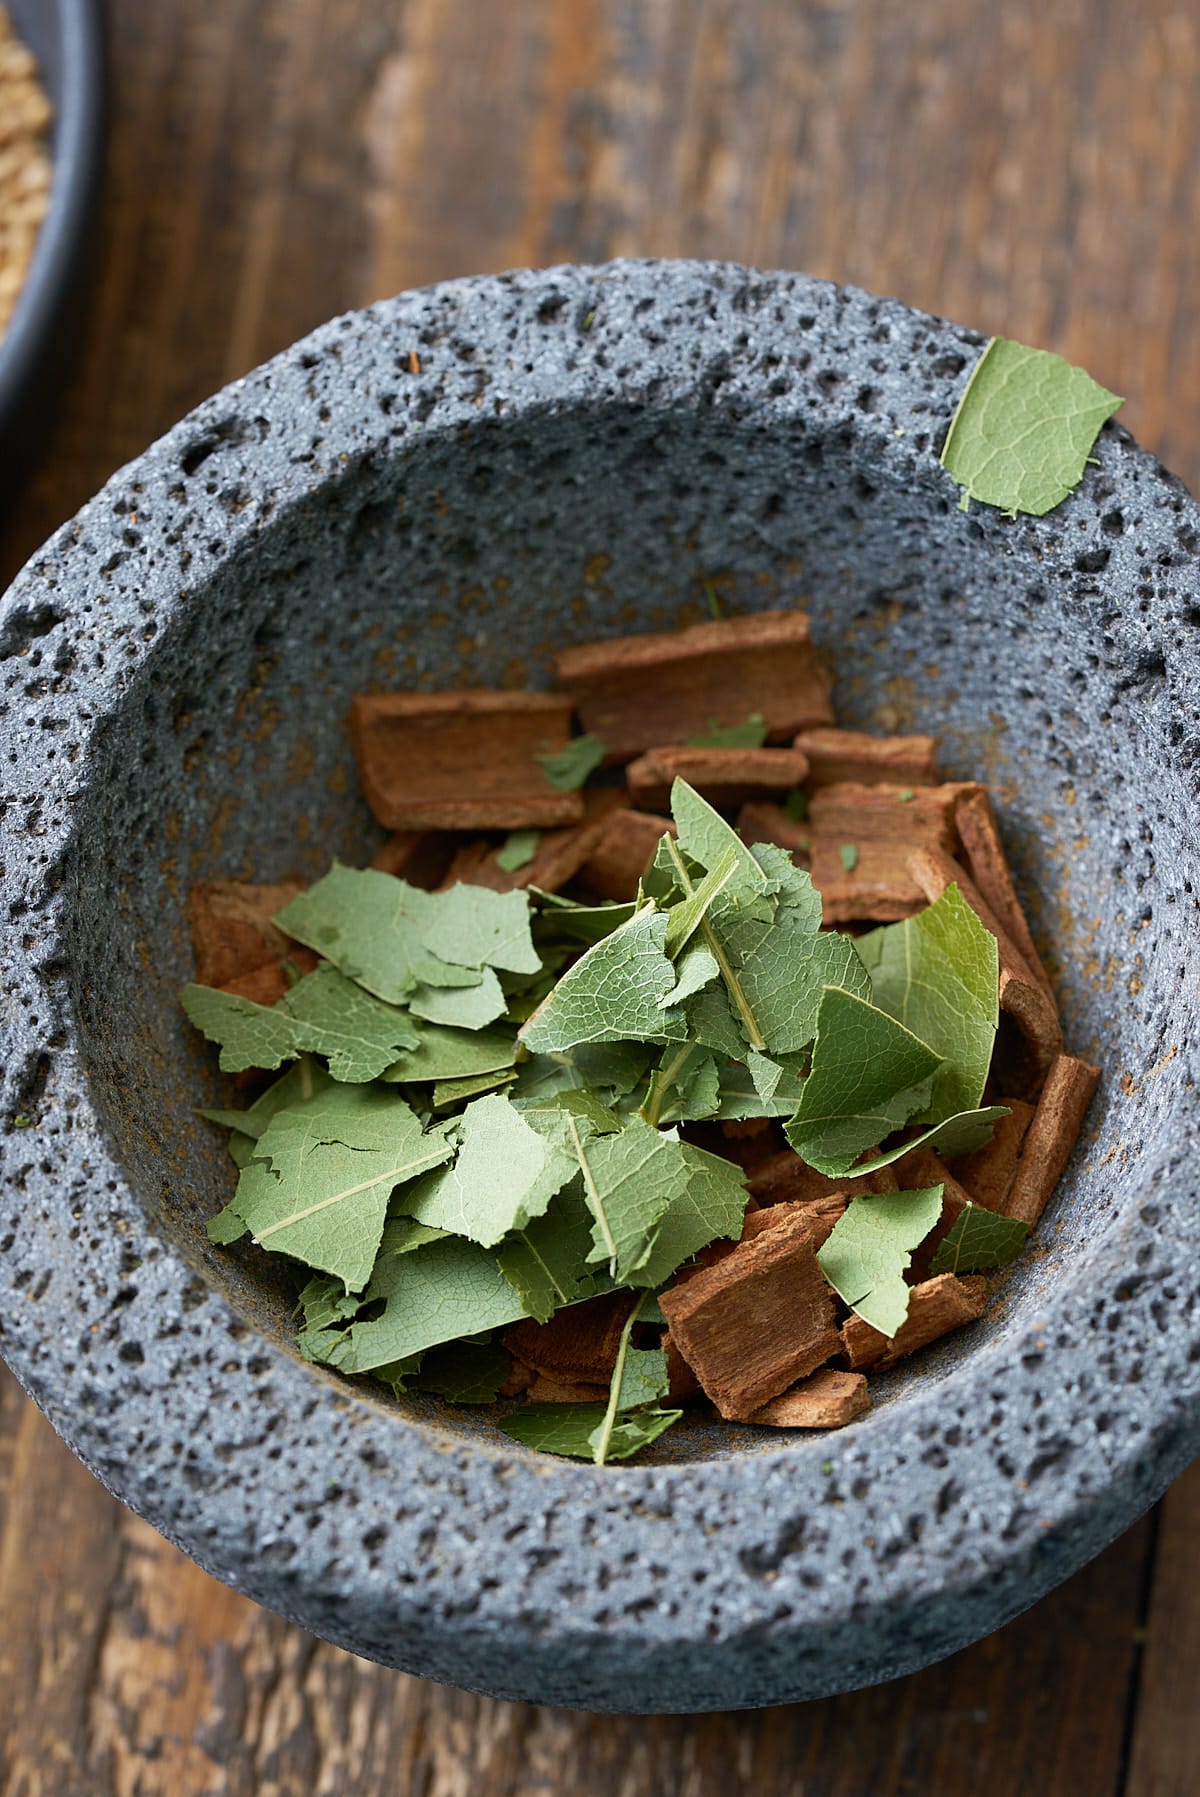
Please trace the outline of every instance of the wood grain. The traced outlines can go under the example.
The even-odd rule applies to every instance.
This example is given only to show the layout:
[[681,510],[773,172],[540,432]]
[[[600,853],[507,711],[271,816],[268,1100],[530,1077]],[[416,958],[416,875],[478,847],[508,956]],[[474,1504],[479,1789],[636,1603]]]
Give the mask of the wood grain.
[[[49,453],[0,537],[1,578],[115,469],[203,396],[333,313],[405,286],[508,265],[643,254],[725,256],[851,280],[974,324],[1061,350],[1129,397],[1125,420],[1187,478],[1200,472],[1200,337],[1192,323],[1200,244],[1200,18],[1181,0],[1043,0],[1039,7],[950,0],[504,0],[111,0],[114,126],[100,260],[77,368]],[[698,1719],[602,1719],[490,1702],[389,1673],[323,1645],[211,1582],[103,1493],[0,1375],[0,1797],[375,1797],[544,1797],[547,1793],[929,1797],[1189,1797],[1196,1784],[1200,1619],[1198,1474],[1176,1488],[1163,1509],[1143,1655],[1152,1534],[1142,1525],[1061,1591],[992,1639],[913,1679],[822,1704]]]
[[16,1413],[15,1454],[0,1542],[0,1790],[4,1797],[89,1793],[133,1797],[537,1797],[568,1791],[634,1797],[749,1797],[798,1792],[807,1797],[861,1797],[865,1791],[983,1797],[1116,1797],[1149,1532],[1142,1524],[1072,1582],[998,1635],[922,1674],[849,1697],[777,1710],[690,1718],[600,1718],[473,1697],[374,1666],[307,1636],[213,1581],[97,1487],[31,1406],[13,1402],[13,1382],[2,1374],[3,1414]]
[[1196,1790],[1200,1763],[1200,1594],[1196,1572],[1200,1566],[1200,1466],[1197,1462],[1173,1487],[1161,1505],[1156,1548],[1153,1593],[1147,1624],[1126,1797],[1189,1797]]

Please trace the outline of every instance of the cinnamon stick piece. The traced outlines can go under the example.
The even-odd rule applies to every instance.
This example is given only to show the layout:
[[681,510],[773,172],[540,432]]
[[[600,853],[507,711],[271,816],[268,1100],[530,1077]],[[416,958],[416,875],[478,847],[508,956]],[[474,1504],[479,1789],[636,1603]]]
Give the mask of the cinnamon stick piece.
[[955,818],[966,866],[976,887],[1001,923],[1028,966],[1053,1000],[1053,988],[1042,964],[1015,888],[1004,851],[990,795],[985,788],[962,798],[956,809]]
[[808,1219],[796,1214],[754,1240],[742,1243],[718,1263],[663,1292],[659,1301],[677,1346],[723,1417],[741,1419],[828,1360],[840,1347],[832,1290],[824,1279],[815,1252],[816,1233]]
[[356,696],[351,703],[351,737],[365,795],[378,820],[387,828],[504,829],[572,824],[583,818],[583,802],[579,792],[560,792],[550,785],[536,756],[562,749],[570,738],[570,701],[554,694],[477,689],[438,693],[413,692]]
[[557,682],[572,699],[585,731],[594,732],[605,743],[609,761],[624,761],[659,742],[682,743],[712,727],[737,725],[756,712],[764,716],[770,741],[785,741],[807,726],[833,722],[828,676],[819,663],[811,641],[808,618],[804,613],[779,611],[706,622],[678,631],[617,638],[567,649],[556,658]]
[[579,871],[579,878],[591,891],[607,899],[625,901],[635,899],[640,879],[652,857],[662,834],[676,835],[675,825],[670,819],[640,811],[620,809],[608,814],[599,837]]
[[1000,1118],[994,1126],[992,1139],[982,1147],[953,1161],[953,1173],[975,1203],[998,1212],[1003,1212],[1007,1196],[1020,1162],[1028,1129],[1035,1114],[1035,1106],[1018,1099],[1001,1097],[997,1102],[1009,1107],[1009,1114]]
[[842,1340],[852,1368],[884,1368],[981,1315],[987,1303],[987,1283],[983,1276],[944,1274],[915,1286],[911,1292],[908,1316],[894,1339],[890,1339],[855,1314],[843,1325]]
[[836,728],[816,728],[797,734],[793,746],[807,757],[810,766],[807,782],[810,792],[831,784],[848,783],[870,784],[885,783],[904,788],[935,784],[938,778],[935,763],[936,738],[927,735],[881,736]]
[[402,878],[409,884],[425,890],[433,890],[442,882],[455,850],[455,838],[446,832],[434,830],[402,830],[391,834],[373,856],[370,865],[374,869]]
[[606,1294],[557,1311],[545,1324],[526,1319],[509,1328],[502,1337],[502,1343],[517,1360],[550,1379],[608,1385],[615,1365],[621,1331],[636,1297],[631,1291]]
[[650,749],[633,761],[626,770],[626,780],[635,807],[658,812],[667,809],[674,779],[682,778],[718,808],[737,805],[750,799],[776,793],[788,793],[803,782],[809,766],[805,758],[794,750],[783,748],[700,748],[683,746]]
[[812,1202],[835,1192],[851,1196],[900,1190],[894,1168],[889,1166],[866,1175],[836,1180],[809,1166],[794,1150],[786,1149],[773,1155],[747,1179],[748,1190],[759,1203],[768,1207],[790,1202]]
[[822,1246],[845,1211],[849,1200],[845,1191],[835,1191],[814,1199],[790,1201],[747,1212],[743,1220],[741,1240],[745,1242],[758,1239],[765,1231],[781,1227],[790,1218],[800,1216],[808,1222],[816,1247]]
[[752,1413],[748,1420],[751,1424],[782,1428],[834,1428],[843,1426],[870,1408],[870,1399],[865,1375],[825,1367],[812,1374],[798,1385],[774,1398]]
[[917,850],[908,860],[909,872],[930,904],[940,898],[950,884],[956,883],[963,898],[997,940],[999,952],[999,999],[1001,1010],[1010,1014],[1025,1040],[1033,1057],[1033,1083],[1039,1083],[1064,1044],[1056,1006],[1046,987],[1030,967],[964,869],[943,850],[930,847]]
[[290,941],[271,919],[304,889],[300,884],[292,882],[259,885],[234,881],[200,881],[193,887],[188,900],[187,913],[195,961],[195,979],[200,984],[220,987],[280,960],[289,951]]
[[787,849],[798,866],[806,868],[809,864],[809,830],[806,822],[793,822],[784,807],[770,801],[750,801],[742,806],[736,821],[737,832],[748,846],[761,842],[774,843]]
[[316,969],[319,964],[319,955],[308,949],[296,944],[285,957],[224,983],[220,989],[232,995],[243,997],[257,1004],[269,1007],[279,1003],[295,981],[290,977],[286,962],[291,961],[296,973],[302,976]]
[[857,921],[890,922],[916,914],[928,901],[908,866],[913,851],[925,849],[948,855],[955,844],[954,810],[962,795],[976,788],[961,782],[913,788],[882,784],[838,783],[815,792],[809,807],[809,855],[813,884],[822,894],[825,925]]
[[1059,1054],[1051,1066],[1025,1139],[1019,1165],[1003,1203],[1003,1213],[1035,1227],[1068,1161],[1100,1076],[1100,1069],[1072,1055]]
[[468,843],[459,849],[445,871],[441,884],[445,889],[459,882],[487,887],[502,893],[534,885],[545,892],[556,892],[576,875],[602,838],[607,815],[623,804],[623,794],[616,788],[599,788],[583,792],[584,818],[580,824],[541,833],[532,859],[518,870],[505,870],[496,859],[504,845],[485,840]]

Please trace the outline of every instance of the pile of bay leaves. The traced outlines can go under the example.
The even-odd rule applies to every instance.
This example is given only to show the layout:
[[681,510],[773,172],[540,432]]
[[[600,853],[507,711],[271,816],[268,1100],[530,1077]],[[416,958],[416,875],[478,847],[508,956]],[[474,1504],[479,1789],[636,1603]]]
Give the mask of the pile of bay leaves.
[[[663,1320],[655,1297],[707,1243],[739,1235],[748,1198],[740,1166],[688,1140],[689,1124],[776,1118],[805,1162],[834,1179],[883,1167],[922,1143],[952,1157],[982,1145],[1003,1109],[982,1105],[997,1026],[997,944],[953,886],[925,912],[857,937],[821,929],[821,896],[783,848],[743,840],[693,788],[677,780],[671,798],[677,838],[664,834],[634,903],[589,904],[520,889],[504,893],[462,884],[432,894],[385,873],[339,866],[278,913],[278,927],[322,958],[274,1007],[196,984],[182,994],[188,1018],[220,1046],[224,1071],[289,1069],[246,1110],[201,1113],[228,1128],[239,1177],[234,1197],[208,1228],[218,1244],[245,1237],[312,1270],[300,1297],[302,1353],[337,1369],[460,1402],[490,1402],[503,1388],[511,1362],[493,1333],[620,1287],[638,1294],[625,1325],[607,1404],[520,1405],[499,1425],[526,1444],[601,1462],[630,1456],[681,1417],[667,1402],[666,1356],[634,1326]],[[941,1189],[854,1198],[820,1253],[822,1271],[847,1305],[889,1336],[905,1322],[910,1254],[938,1221]],[[938,1251],[956,1271],[1015,1257],[1026,1229],[968,1208]]]

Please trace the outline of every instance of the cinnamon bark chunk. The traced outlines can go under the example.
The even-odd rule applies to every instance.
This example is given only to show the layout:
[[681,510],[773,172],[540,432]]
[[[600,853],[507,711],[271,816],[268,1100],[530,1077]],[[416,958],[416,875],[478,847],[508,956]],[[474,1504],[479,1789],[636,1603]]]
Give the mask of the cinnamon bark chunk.
[[841,1334],[852,1369],[871,1368],[883,1369],[955,1329],[979,1318],[987,1304],[987,1284],[983,1276],[944,1274],[915,1286],[911,1293],[908,1316],[894,1339],[890,1339],[855,1314],[848,1319]]
[[195,980],[200,984],[220,987],[278,961],[289,952],[289,940],[272,921],[274,915],[303,891],[303,886],[292,882],[258,885],[234,881],[201,881],[193,888],[188,901],[188,918],[195,961]]
[[701,1387],[694,1373],[680,1353],[668,1327],[661,1331],[661,1347],[666,1359],[668,1382],[668,1399],[672,1402],[688,1402],[702,1396]]
[[941,848],[926,847],[909,856],[909,872],[930,904],[938,900],[950,884],[956,883],[963,898],[997,940],[999,954],[999,999],[1001,1010],[1011,1017],[1027,1046],[1030,1061],[1029,1084],[1037,1086],[1064,1045],[1061,1027],[1054,999],[1037,973],[1031,968],[965,870]]
[[225,983],[220,989],[232,995],[243,997],[257,1004],[269,1007],[279,1002],[295,982],[294,977],[290,976],[287,961],[291,962],[296,974],[301,976],[314,970],[319,964],[319,956],[311,950],[297,945],[283,958]]
[[640,880],[655,852],[660,837],[665,833],[676,835],[676,827],[670,819],[645,812],[622,808],[611,812],[604,821],[604,828],[579,871],[580,880],[593,892],[604,898],[617,901],[627,901],[635,898]]
[[716,725],[729,727],[758,712],[764,717],[770,741],[786,741],[802,728],[833,722],[829,677],[816,658],[805,613],[779,611],[702,623],[683,630],[618,638],[567,649],[556,658],[557,683],[570,695],[585,731],[596,733],[605,744],[609,761],[625,761],[658,743],[682,743]]
[[610,1392],[609,1384],[555,1378],[544,1374],[536,1373],[527,1388],[528,1400],[538,1403],[573,1403],[606,1402]]
[[835,1323],[834,1296],[820,1269],[815,1250],[818,1235],[807,1218],[796,1214],[754,1240],[742,1243],[718,1263],[661,1294],[660,1304],[678,1348],[723,1417],[742,1419],[839,1352],[841,1341]]
[[910,917],[926,906],[927,898],[910,871],[909,860],[915,850],[928,849],[948,854],[955,844],[954,809],[963,794],[976,789],[962,782],[915,788],[881,784],[839,783],[820,789],[811,800],[809,815],[809,847],[812,881],[823,897],[825,925],[859,921],[888,922]]
[[1027,1132],[1035,1114],[1035,1106],[1019,1099],[1003,1097],[996,1102],[1009,1107],[1009,1114],[999,1119],[994,1126],[992,1139],[982,1147],[953,1161],[953,1173],[975,1203],[998,1212],[1004,1212],[1006,1199],[1021,1159]]
[[814,1242],[818,1248],[822,1246],[845,1211],[849,1200],[847,1192],[838,1190],[814,1199],[791,1201],[748,1212],[744,1218],[741,1237],[742,1242],[758,1239],[766,1230],[779,1228],[792,1217],[802,1216],[810,1226]]
[[653,748],[637,758],[625,771],[629,790],[634,806],[651,812],[667,809],[674,779],[682,778],[718,809],[775,793],[786,794],[802,783],[809,768],[804,756],[791,749],[699,748],[686,746]]
[[751,1175],[747,1182],[750,1193],[761,1205],[770,1207],[792,1202],[810,1203],[834,1193],[843,1193],[850,1196],[900,1190],[894,1169],[890,1166],[862,1176],[834,1179],[809,1166],[794,1150],[788,1149],[775,1154]]
[[351,737],[365,795],[378,820],[388,829],[503,829],[571,824],[583,818],[583,803],[579,792],[560,792],[550,785],[536,756],[562,749],[570,738],[571,706],[565,698],[552,694],[478,689],[439,693],[414,692],[356,696],[351,703]]
[[1030,969],[1053,1000],[1053,989],[1040,959],[1014,885],[1004,852],[990,795],[983,789],[964,798],[958,805],[955,818],[966,866],[976,887],[1002,925]]
[[1061,1054],[1053,1061],[1024,1142],[1020,1162],[1003,1204],[1003,1213],[1035,1227],[1068,1161],[1100,1076],[1100,1069],[1074,1056]]
[[501,1342],[515,1358],[539,1374],[555,1380],[608,1386],[615,1365],[621,1332],[636,1295],[632,1292],[610,1293],[557,1311],[545,1324],[526,1319],[505,1331]]
[[506,870],[496,861],[504,845],[485,840],[468,843],[458,850],[440,882],[447,888],[459,882],[484,886],[501,893],[532,886],[546,892],[556,892],[575,876],[600,842],[608,814],[622,806],[624,795],[616,788],[600,788],[584,793],[584,820],[580,824],[542,833],[532,859],[518,870]]
[[748,1420],[753,1424],[781,1428],[834,1428],[843,1426],[870,1408],[870,1399],[865,1375],[825,1367],[812,1374],[798,1385],[774,1398],[752,1413]]
[[433,890],[442,882],[456,849],[455,838],[448,833],[436,830],[404,830],[394,832],[377,850],[370,863],[371,868],[402,878],[410,885],[426,890]]
[[811,792],[835,783],[894,784],[902,789],[935,784],[938,778],[935,762],[936,738],[927,735],[883,736],[835,728],[819,728],[798,733],[793,746],[807,757],[809,763],[808,786]]
[[809,864],[809,830],[806,822],[792,821],[784,807],[769,801],[752,801],[742,806],[736,821],[736,828],[743,841],[749,846],[761,842],[769,842],[785,848],[790,852],[796,865],[806,869]]

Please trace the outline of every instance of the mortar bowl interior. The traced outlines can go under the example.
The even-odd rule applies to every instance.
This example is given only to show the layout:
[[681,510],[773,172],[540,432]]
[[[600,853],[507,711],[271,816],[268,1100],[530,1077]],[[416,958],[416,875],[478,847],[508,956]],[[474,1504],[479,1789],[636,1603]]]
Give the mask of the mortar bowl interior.
[[[60,1234],[34,1220],[32,1262],[55,1277],[38,1313],[25,1281],[3,1344],[18,1372],[100,1476],[223,1578],[357,1651],[482,1689],[587,1707],[686,1709],[783,1700],[881,1677],[949,1650],[1034,1599],[1143,1508],[1195,1446],[1195,1296],[1170,1259],[1195,1222],[1195,734],[1196,618],[1185,613],[1197,524],[1195,504],[1115,427],[1076,496],[1044,521],[961,511],[935,450],[979,345],[970,333],[819,284],[689,264],[462,282],[339,322],[208,406],[111,483],[78,526],[34,560],[7,603],[10,667],[47,686],[29,705],[68,726],[24,725],[46,768],[53,881],[44,880],[37,979],[64,1019],[59,1037],[17,1056],[20,1107],[44,1131],[73,1114],[47,1163],[87,1146],[93,1174],[70,1162]],[[350,695],[374,689],[546,685],[553,651],[568,643],[696,621],[712,588],[729,614],[801,605],[834,674],[838,722],[865,730],[934,732],[947,778],[988,780],[1035,934],[1056,977],[1068,1046],[1105,1070],[1088,1127],[1031,1252],[1002,1282],[986,1319],[874,1383],[871,1415],[836,1438],[689,1420],[630,1468],[598,1470],[533,1457],[499,1433],[492,1415],[337,1379],[294,1352],[296,1270],[254,1248],[213,1249],[203,1231],[235,1179],[220,1137],[193,1109],[224,1100],[210,1052],[185,1025],[176,995],[191,973],[184,905],[197,879],[316,879],[334,857],[363,866],[382,837],[359,796],[346,725]],[[47,1347],[58,1289],[75,1277],[89,1329]]]

